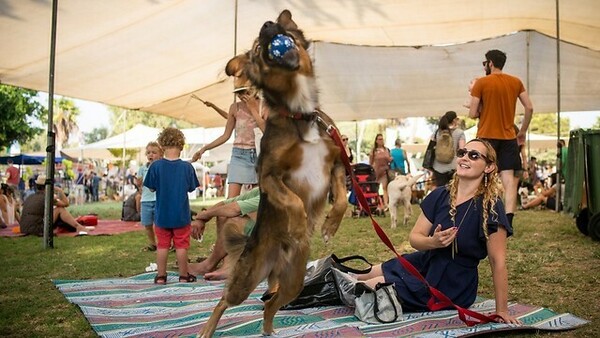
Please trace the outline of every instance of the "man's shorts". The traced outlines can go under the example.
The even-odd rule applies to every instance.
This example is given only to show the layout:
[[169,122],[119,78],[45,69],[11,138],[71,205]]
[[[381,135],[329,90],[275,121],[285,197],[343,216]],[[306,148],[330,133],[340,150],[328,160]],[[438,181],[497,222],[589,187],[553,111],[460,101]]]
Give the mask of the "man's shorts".
[[151,226],[152,226],[154,222],[155,210],[155,201],[144,201],[146,202],[141,202],[140,213],[140,221],[142,225],[146,227]]
[[489,142],[496,152],[497,157],[497,161],[498,171],[509,170],[522,170],[522,166],[520,157],[520,153],[517,141],[517,139],[508,140],[492,139],[483,139]]
[[157,238],[157,249],[169,249],[171,245],[171,239],[173,242],[173,246],[177,249],[188,249],[190,244],[191,226],[189,224],[185,226],[178,228],[163,228],[156,226],[154,230]]

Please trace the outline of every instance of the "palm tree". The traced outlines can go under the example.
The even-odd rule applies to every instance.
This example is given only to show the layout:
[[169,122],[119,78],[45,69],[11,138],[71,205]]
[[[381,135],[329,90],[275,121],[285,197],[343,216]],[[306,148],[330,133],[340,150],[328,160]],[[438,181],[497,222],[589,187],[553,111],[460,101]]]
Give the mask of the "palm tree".
[[79,109],[72,100],[64,98],[60,98],[54,105],[53,127],[56,137],[56,144],[59,149],[64,147],[68,144],[69,136],[73,133],[77,133],[79,130],[76,120],[79,114]]

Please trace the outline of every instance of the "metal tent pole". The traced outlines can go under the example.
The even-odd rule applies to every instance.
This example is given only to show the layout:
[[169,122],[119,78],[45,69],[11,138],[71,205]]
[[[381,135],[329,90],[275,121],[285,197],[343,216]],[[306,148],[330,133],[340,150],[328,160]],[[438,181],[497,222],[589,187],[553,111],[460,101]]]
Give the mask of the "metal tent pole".
[[559,141],[560,139],[561,123],[560,118],[561,114],[561,96],[560,73],[560,27],[559,4],[559,0],[556,0],[556,39],[557,67],[557,153],[556,157],[557,161],[556,169],[557,167],[556,178],[556,212],[560,211],[561,202],[562,194],[561,183],[562,169],[562,146]]
[[50,52],[49,75],[48,120],[46,156],[46,171],[45,194],[44,223],[44,233],[43,237],[44,249],[50,248],[54,248],[53,241],[53,213],[54,191],[54,176],[55,170],[54,166],[55,158],[55,135],[53,129],[53,107],[54,85],[55,64],[56,44],[56,33],[58,0],[52,0],[52,16],[51,31]]

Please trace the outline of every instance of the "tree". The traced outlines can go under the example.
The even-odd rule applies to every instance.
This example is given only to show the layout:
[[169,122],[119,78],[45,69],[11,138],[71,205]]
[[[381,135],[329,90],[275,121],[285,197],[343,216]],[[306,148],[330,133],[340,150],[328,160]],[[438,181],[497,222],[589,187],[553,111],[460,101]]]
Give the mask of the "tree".
[[97,128],[94,128],[91,132],[87,133],[83,133],[84,140],[86,145],[87,144],[94,143],[107,138],[108,134],[108,129],[105,127],[101,127]]
[[591,127],[594,129],[600,129],[600,116],[598,117],[597,118],[596,123]]
[[56,135],[56,145],[60,147],[66,147],[68,143],[70,135],[79,131],[79,129],[76,121],[80,111],[73,101],[64,97],[54,102],[53,130]]
[[[528,131],[535,134],[556,135],[557,133],[557,125],[556,114],[552,113],[534,113]],[[569,118],[562,118],[562,116],[560,120],[561,126],[561,131],[560,136],[568,138],[569,134],[570,126],[570,122]]]
[[35,100],[37,93],[36,91],[15,87],[0,84],[0,116],[3,116],[0,120],[0,151],[9,147],[16,142],[23,144],[27,142],[43,132],[43,128],[32,125],[32,121],[44,121],[47,117],[47,111],[40,103]]

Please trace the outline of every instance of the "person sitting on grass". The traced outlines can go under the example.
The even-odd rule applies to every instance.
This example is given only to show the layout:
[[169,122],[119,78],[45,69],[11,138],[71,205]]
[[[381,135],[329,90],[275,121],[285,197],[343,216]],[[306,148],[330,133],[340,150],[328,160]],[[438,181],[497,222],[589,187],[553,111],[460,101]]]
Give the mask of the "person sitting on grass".
[[[20,226],[20,232],[24,234],[42,236],[44,231],[45,188],[46,175],[39,175],[35,181],[35,184],[37,189],[36,193],[27,198],[24,203],[21,215]],[[69,199],[60,187],[54,185],[53,229],[60,227],[68,229],[69,232],[76,231],[80,235],[87,235],[89,230],[84,226],[76,221],[69,211],[66,209],[69,205]]]
[[256,220],[256,214],[260,199],[260,189],[256,187],[240,195],[220,202],[207,209],[200,212],[195,216],[195,220],[192,224],[192,237],[201,238],[207,222],[216,217],[216,226],[217,238],[213,249],[208,258],[199,263],[193,263],[189,264],[189,270],[193,273],[199,275],[203,275],[206,280],[222,280],[228,277],[228,269],[230,262],[226,259],[221,267],[217,269],[218,265],[227,255],[223,243],[223,228],[226,226],[235,226],[240,231],[248,235],[253,228]]
[[[508,276],[506,264],[506,243],[513,230],[508,221],[497,183],[498,179],[495,151],[487,141],[474,139],[456,152],[456,171],[453,178],[448,185],[439,187],[430,193],[421,204],[422,211],[409,235],[410,245],[419,251],[403,255],[420,272],[430,285],[442,292],[456,304],[467,309],[476,299],[479,279],[478,266],[481,260],[489,256],[495,295],[496,313],[504,323],[517,324],[522,323],[510,313],[508,307]],[[394,283],[400,301],[405,311],[427,311],[430,294],[422,281],[408,272],[396,257],[375,267],[368,273],[355,275],[357,279],[374,289],[378,283]]]
[[193,191],[200,185],[194,168],[191,164],[180,159],[181,152],[185,144],[184,134],[176,128],[167,127],[158,135],[158,142],[164,153],[164,157],[153,162],[148,171],[143,184],[152,191],[156,191],[155,224],[155,232],[157,239],[157,274],[153,282],[162,285],[167,284],[167,262],[169,249],[172,241],[175,248],[179,274],[179,282],[196,282],[196,277],[188,272],[188,250],[190,242],[191,226],[191,217],[188,193]]
[[138,186],[135,186],[136,190],[135,193],[131,194],[123,203],[122,216],[121,221],[140,221],[140,211],[141,197],[141,193]]
[[[556,210],[556,202],[557,184],[555,183],[550,188],[542,190],[534,199],[530,200],[523,198],[521,201],[521,206],[523,210],[528,209],[536,207],[544,204],[547,209],[552,210]],[[564,198],[565,186],[563,182],[561,185],[562,192],[561,197],[561,202],[559,206],[559,210],[562,210],[563,202]],[[556,172],[551,176],[552,181],[556,181]]]
[[0,192],[0,228],[5,228],[8,226],[18,225],[20,218],[21,207],[19,202],[15,195],[13,187],[2,182]]

